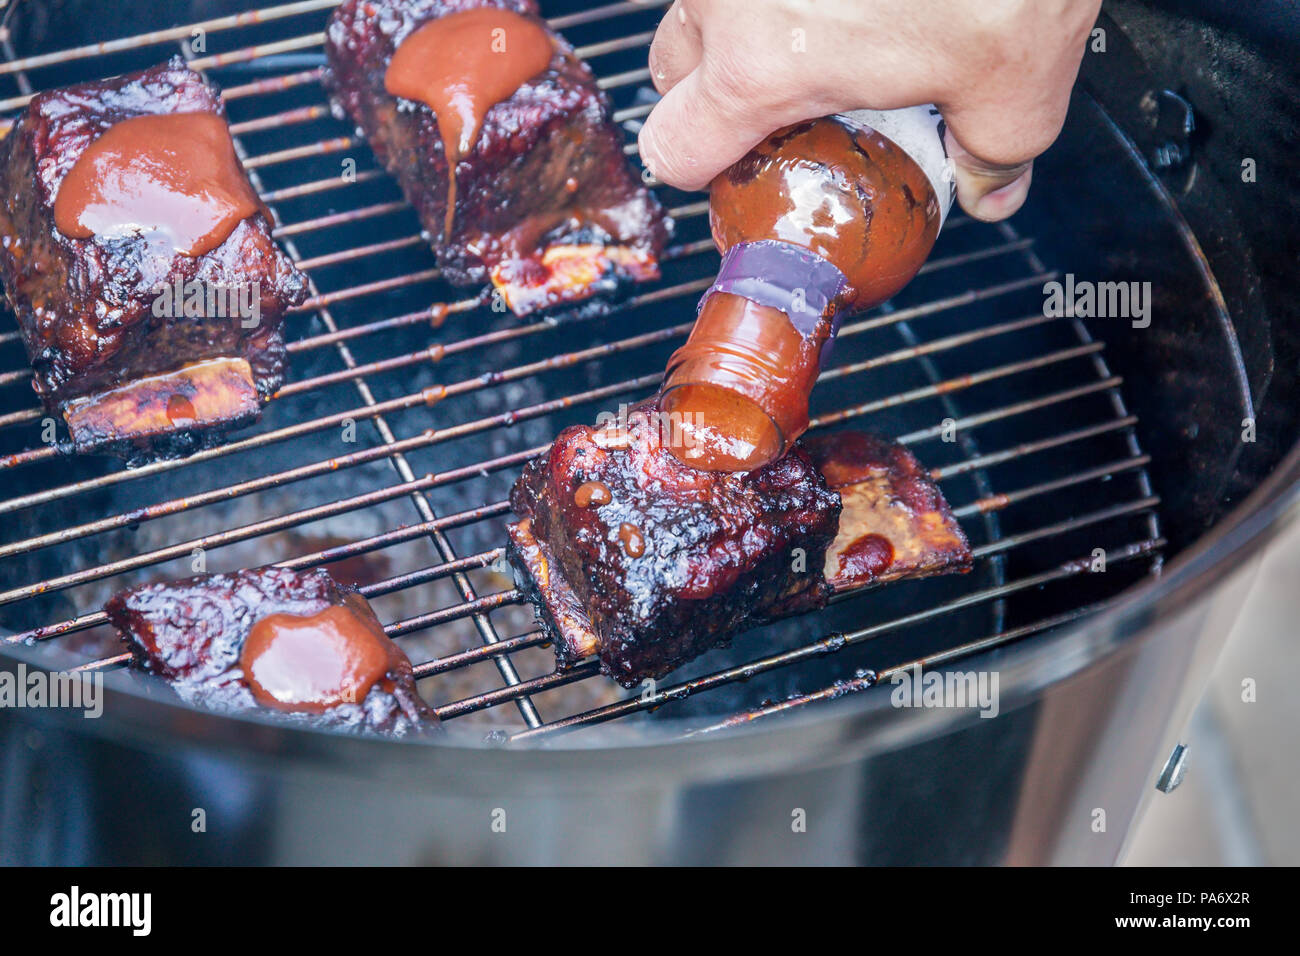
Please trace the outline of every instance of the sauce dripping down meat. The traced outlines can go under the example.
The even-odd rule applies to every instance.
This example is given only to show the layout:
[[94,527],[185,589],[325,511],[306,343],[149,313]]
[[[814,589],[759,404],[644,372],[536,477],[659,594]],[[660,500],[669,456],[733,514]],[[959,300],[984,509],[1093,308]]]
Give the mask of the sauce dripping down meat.
[[546,69],[555,53],[550,36],[541,24],[514,12],[493,7],[480,7],[433,19],[416,30],[399,45],[384,75],[385,90],[391,95],[426,104],[436,115],[449,166],[449,192],[445,231],[450,235],[456,201],[456,166],[473,148],[489,108],[511,96],[521,85]]
[[83,152],[61,183],[54,204],[55,225],[62,234],[77,239],[159,233],[168,237],[177,252],[196,258],[219,247],[240,222],[261,210],[269,217],[251,186],[236,155],[227,124],[222,117],[208,112],[130,117],[111,126]]
[[358,608],[359,601],[349,600],[347,604],[333,606],[313,615],[272,614],[254,623],[240,656],[240,665],[253,696],[264,705],[287,711],[319,713],[343,703],[361,703],[375,683],[402,661],[401,654],[367,606]]
[[574,495],[574,503],[581,508],[585,508],[594,505],[599,507],[608,504],[612,501],[612,494],[609,488],[603,481],[588,481],[578,487]]

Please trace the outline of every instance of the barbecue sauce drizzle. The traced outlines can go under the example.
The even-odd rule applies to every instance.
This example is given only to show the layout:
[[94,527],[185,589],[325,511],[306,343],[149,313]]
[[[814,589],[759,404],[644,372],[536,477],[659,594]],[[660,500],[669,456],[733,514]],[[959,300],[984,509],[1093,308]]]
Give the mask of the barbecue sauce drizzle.
[[88,239],[95,235],[110,238],[134,234],[160,233],[168,237],[176,251],[191,257],[201,256],[220,246],[241,221],[260,211],[271,219],[248,180],[239,161],[225,119],[210,113],[183,113],[126,118],[107,129],[81,154],[60,184],[54,203],[55,228],[72,239]]
[[285,711],[318,713],[344,703],[360,704],[376,682],[405,661],[405,657],[387,635],[367,604],[359,596],[349,595],[345,604],[333,606],[312,615],[272,614],[255,622],[241,652],[240,665],[253,697],[264,705]]
[[545,70],[556,52],[547,29],[531,18],[495,7],[480,7],[440,17],[422,25],[399,44],[384,75],[385,90],[391,95],[423,103],[435,112],[450,171],[445,232],[450,236],[456,201],[456,174],[459,161],[473,149],[488,109],[511,96],[523,84]]

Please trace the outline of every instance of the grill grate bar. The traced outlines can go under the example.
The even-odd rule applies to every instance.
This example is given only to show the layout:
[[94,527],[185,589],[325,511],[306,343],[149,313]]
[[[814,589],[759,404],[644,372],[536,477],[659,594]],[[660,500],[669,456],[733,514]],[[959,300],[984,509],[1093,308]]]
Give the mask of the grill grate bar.
[[9,74],[136,49],[140,47],[189,40],[196,31],[215,33],[239,27],[336,7],[341,0],[298,0],[298,2],[270,6],[261,9],[197,22],[193,24],[145,33],[119,39],[81,46],[50,53],[31,56],[0,63],[0,75]]
[[290,126],[302,124],[330,116],[329,106],[322,104],[304,107],[298,107],[278,113],[236,123],[231,123],[229,127],[231,134],[236,136],[254,132],[283,129]]
[[577,664],[565,671],[554,671],[548,674],[526,680],[515,686],[503,688],[466,698],[434,709],[439,719],[446,721],[511,701],[523,694],[533,695],[592,677],[600,673],[597,661],[588,661]]
[[[310,144],[292,147],[250,157],[244,161],[245,168],[251,171],[298,160],[341,152],[363,144],[354,136],[340,136]],[[292,234],[289,230],[281,228],[273,232],[277,237]],[[396,208],[405,208],[405,202],[391,204]]]
[[370,244],[302,260],[299,265],[304,271],[351,262],[365,257],[383,254],[405,248],[418,247],[424,244],[423,238],[417,235]]
[[[960,294],[853,323],[847,323],[840,330],[839,337],[844,338],[905,321],[943,312],[1032,287],[1042,281],[1037,276],[964,292]],[[370,417],[418,406],[428,399],[422,394],[404,397],[299,424],[261,433],[254,438],[229,443],[210,452],[221,455],[246,448],[249,441],[262,444],[298,436],[306,431],[335,427],[345,418]],[[712,280],[705,278],[633,297],[626,305],[631,308],[705,290]],[[0,456],[0,469],[25,465],[59,455],[59,450],[52,445]],[[520,325],[494,334],[490,344],[549,331],[555,327],[545,324]],[[463,351],[469,346],[453,343],[449,345],[431,347],[441,356]],[[461,302],[433,307],[435,317],[443,309],[470,308]],[[330,381],[347,380],[353,376],[342,372],[325,378]],[[613,342],[601,347],[613,351],[622,348],[622,342]],[[142,468],[127,473],[123,478],[150,473]],[[303,388],[299,383],[290,383],[281,393],[292,394],[287,390]],[[19,414],[38,418],[42,411],[34,409]],[[157,463],[161,466],[182,467],[186,462]],[[832,379],[844,374],[834,369],[825,374]],[[337,340],[339,330],[331,328],[330,336]],[[562,365],[570,359],[560,356],[554,359]],[[203,460],[200,453],[185,461]],[[676,327],[689,331],[689,322]]]
[[[408,633],[441,625],[470,616],[476,616],[508,604],[519,603],[523,597],[516,589],[509,590],[476,597],[459,604],[388,625],[385,630],[392,636],[396,637]],[[500,643],[499,637],[496,641],[485,642],[484,647],[490,648]],[[501,659],[506,660],[502,654]]]
[[221,92],[222,100],[229,101],[273,93],[283,92],[298,86],[308,85],[320,82],[323,76],[323,67],[317,67],[309,69],[261,79],[247,83],[223,88]]
[[[1107,478],[1148,465],[1151,457],[1144,454],[1009,492],[1002,492],[954,509],[954,515],[959,518],[998,511],[1024,500],[1094,480]],[[406,527],[276,563],[281,566],[299,569],[332,563],[419,537],[431,529],[429,524]],[[7,639],[13,643],[48,639],[102,624],[107,620],[101,611],[18,634]],[[508,513],[508,502],[501,501],[467,512],[451,515],[434,523],[439,527],[457,527]],[[1044,407],[1059,399],[1054,395],[1033,403],[1022,403],[989,413],[981,418],[990,420]],[[443,576],[448,572],[449,564],[441,564],[413,573],[402,587]],[[465,568],[490,564],[502,553],[502,548],[459,559]],[[1095,392],[1102,386],[1113,387],[1119,380],[1110,380],[1084,389],[1071,389],[1058,396],[1077,397]],[[901,442],[908,444],[938,436],[937,431],[932,434],[904,437]],[[972,428],[983,422],[963,420],[956,423],[960,429]],[[392,588],[376,584],[367,594],[385,593]],[[931,469],[931,478],[942,480],[942,469]]]
[[385,175],[381,169],[358,170],[352,181],[345,180],[340,176],[332,176],[326,179],[312,181],[266,192],[262,197],[264,201],[270,204],[367,182],[382,180]]
[[[653,374],[446,429],[429,429],[420,435],[305,465],[209,491],[189,495],[0,546],[0,558],[191,510],[216,502],[360,465],[393,454],[427,447],[458,437],[545,414],[576,404],[592,401],[656,384],[659,376]],[[1101,342],[1060,351],[911,390],[812,419],[811,427],[819,427],[911,401],[961,390],[980,383],[1092,353],[1101,348]],[[579,364],[582,360],[619,352],[604,345],[438,388],[437,400],[486,386],[485,377],[492,385],[529,377],[537,372]],[[1030,450],[1053,447],[1108,430],[1129,427],[1137,422],[1132,416],[1093,426],[1078,433],[1067,432],[1025,446]],[[622,340],[630,348],[653,343],[690,331],[689,323]],[[996,461],[987,456],[950,467],[945,474],[956,474],[1014,458],[1019,450],[1004,451]],[[494,468],[496,463],[490,460],[473,467]],[[837,377],[838,369],[823,374],[823,379]],[[344,379],[363,374],[358,370],[349,370]],[[0,604],[4,603],[14,591],[0,595]]]
[[[301,0],[295,2],[196,23],[4,62],[0,62],[0,75],[13,74],[67,63],[73,61],[180,41],[193,69],[202,71],[238,63],[244,63],[281,53],[313,48],[323,45],[324,33],[318,32],[288,38],[271,43],[250,46],[204,57],[191,57],[187,43],[196,31],[217,32],[337,7],[340,0]],[[558,31],[566,26],[596,22],[626,13],[643,11],[667,5],[667,1],[649,0],[643,3],[614,3],[577,14],[547,20]],[[650,32],[575,48],[576,55],[583,60],[647,43],[654,35]],[[0,113],[24,107],[33,95],[29,93],[0,100]],[[288,84],[272,87],[250,84],[251,90],[240,89],[236,96],[246,96],[286,88]],[[320,80],[319,69],[290,75],[299,83]]]
[[323,44],[325,38],[323,33],[313,33],[208,56],[200,58],[190,58],[188,44],[181,44],[192,68],[199,71],[204,71],[236,64],[245,63],[265,57],[302,50],[308,50]]
[[[694,737],[731,729],[751,723],[756,720],[797,710],[813,703],[836,700],[890,682],[893,675],[905,673],[914,667],[923,667],[922,658],[877,672],[870,670],[849,680],[842,681],[814,692],[794,696],[750,711],[739,713],[727,719],[689,731],[683,736]],[[999,646],[1070,623],[1104,609],[1104,602],[1075,609],[981,639],[958,648],[962,653],[952,658],[957,659]]]
[[540,632],[530,632],[515,637],[503,639],[495,645],[484,645],[412,667],[417,680],[453,671],[487,659],[491,657],[529,648],[546,646],[550,639]]
[[381,280],[332,292],[312,296],[299,305],[289,309],[289,314],[300,314],[306,312],[317,312],[325,307],[370,294],[390,291],[438,279],[441,270],[432,268],[394,278]]

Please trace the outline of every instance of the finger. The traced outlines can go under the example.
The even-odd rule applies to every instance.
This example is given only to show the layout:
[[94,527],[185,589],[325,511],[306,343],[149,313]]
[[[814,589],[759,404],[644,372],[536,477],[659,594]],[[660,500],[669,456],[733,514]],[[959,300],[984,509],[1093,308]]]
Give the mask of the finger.
[[792,120],[774,117],[732,101],[707,79],[707,70],[702,66],[689,74],[670,90],[652,111],[640,133],[639,143],[642,160],[653,175],[663,182],[683,190],[705,189],[713,178],[742,157],[769,134]]
[[992,222],[1008,218],[1024,204],[1032,178],[1032,159],[1023,163],[1003,164],[990,163],[978,158],[965,149],[948,127],[945,139],[948,154],[953,160],[958,201],[964,210],[975,219]]
[[702,40],[698,29],[688,16],[682,0],[675,0],[658,27],[650,48],[649,66],[653,83],[660,94],[665,94],[698,66],[702,58]]

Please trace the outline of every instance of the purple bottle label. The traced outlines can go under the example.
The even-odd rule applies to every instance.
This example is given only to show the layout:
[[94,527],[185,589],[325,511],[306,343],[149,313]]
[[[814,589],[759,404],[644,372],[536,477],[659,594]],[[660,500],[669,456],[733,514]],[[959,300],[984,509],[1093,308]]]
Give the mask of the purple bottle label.
[[847,277],[829,261],[805,248],[777,240],[762,240],[735,244],[724,254],[716,281],[700,298],[700,309],[712,294],[720,292],[741,296],[758,304],[781,311],[804,339],[814,338],[824,317],[830,314],[831,327],[830,336],[822,351],[821,360],[824,365],[829,353],[831,342],[838,331],[841,317],[839,310],[831,311],[836,298],[847,284]]

